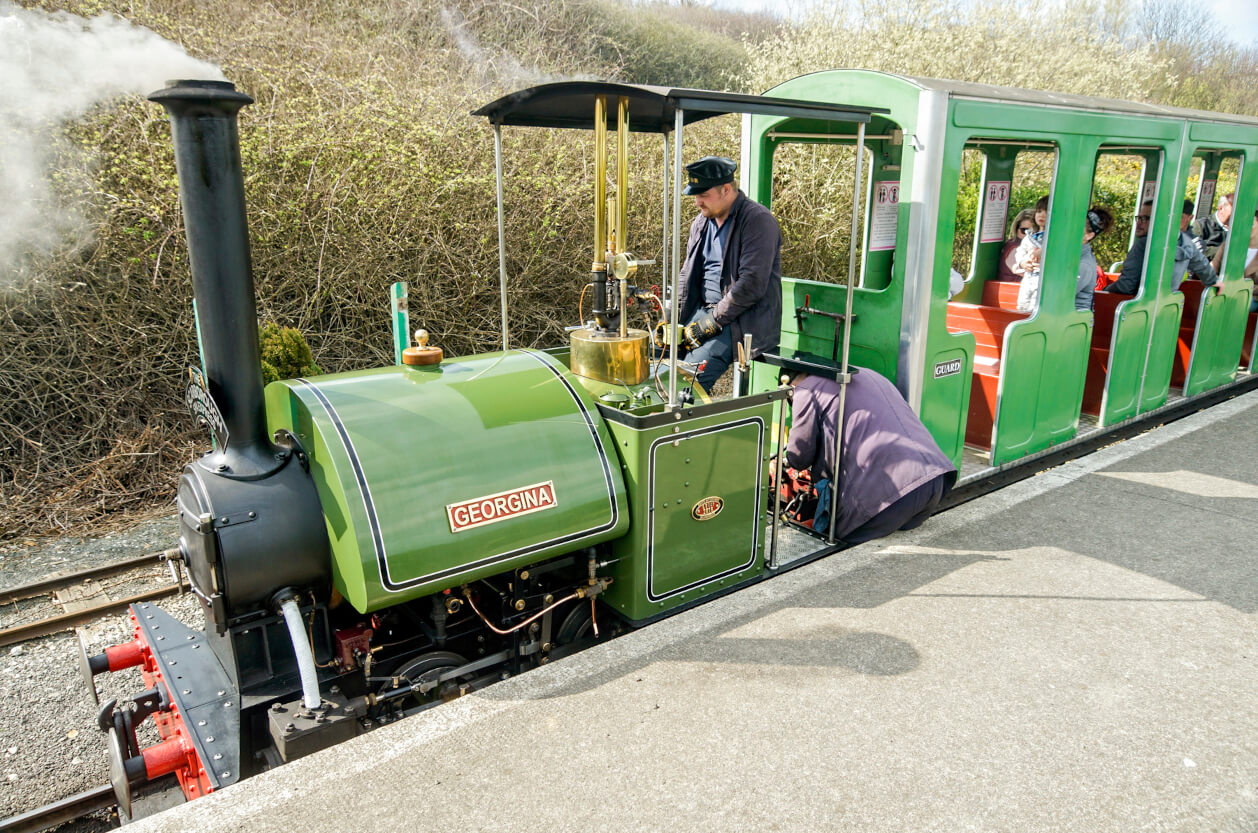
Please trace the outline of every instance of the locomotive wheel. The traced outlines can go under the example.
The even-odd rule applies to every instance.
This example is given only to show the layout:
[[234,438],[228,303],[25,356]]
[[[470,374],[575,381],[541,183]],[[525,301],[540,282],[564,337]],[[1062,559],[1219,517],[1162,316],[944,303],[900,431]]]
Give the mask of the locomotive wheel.
[[[466,664],[467,660],[457,653],[446,651],[433,651],[420,655],[397,670],[396,676],[407,678],[416,687],[426,682],[432,682],[439,678],[442,673]],[[438,699],[449,700],[460,696],[460,680],[452,680],[440,684],[426,693],[414,692],[415,698],[421,702]]]
[[590,604],[581,600],[564,618],[556,632],[555,641],[556,646],[566,646],[574,644],[600,641],[612,634],[614,619],[610,616],[599,616],[599,636],[594,635]]

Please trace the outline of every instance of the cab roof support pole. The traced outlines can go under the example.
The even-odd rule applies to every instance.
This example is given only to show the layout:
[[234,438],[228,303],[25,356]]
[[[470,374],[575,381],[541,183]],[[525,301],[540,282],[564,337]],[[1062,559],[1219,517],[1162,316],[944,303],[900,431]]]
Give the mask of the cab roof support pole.
[[507,277],[505,258],[505,228],[501,124],[494,124],[497,215],[499,267],[500,277],[500,291],[502,351],[508,350]]
[[666,131],[662,133],[663,141],[663,209],[661,262],[662,266],[661,273],[667,281],[669,275],[670,260],[669,253],[669,184],[669,135]]
[[677,399],[677,388],[679,292],[679,275],[681,264],[680,250],[682,181],[682,147],[684,110],[678,106],[675,113],[674,137],[672,243],[670,290],[670,319],[669,340],[670,344],[669,367],[669,409],[675,409],[679,407]]
[[[622,96],[618,98],[617,117],[617,173],[616,196],[616,253],[629,252],[627,230],[629,120],[629,98]],[[619,336],[624,339],[628,334],[628,321],[627,298],[628,275],[624,275],[618,282],[620,295],[619,314]]]
[[858,241],[857,236],[860,206],[862,168],[865,133],[865,125],[862,121],[857,127],[856,153],[852,208],[851,231],[849,250],[849,270],[845,302],[845,314],[842,322],[843,334],[840,373],[838,379],[840,386],[838,414],[834,440],[834,464],[831,481],[828,541],[834,544],[835,538],[841,457],[841,446],[845,414],[846,388],[850,381],[849,356]]

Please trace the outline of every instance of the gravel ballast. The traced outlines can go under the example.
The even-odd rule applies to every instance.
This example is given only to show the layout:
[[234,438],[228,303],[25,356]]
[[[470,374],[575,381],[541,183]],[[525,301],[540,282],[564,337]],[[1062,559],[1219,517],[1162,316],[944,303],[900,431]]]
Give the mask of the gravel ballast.
[[[98,710],[78,672],[76,635],[70,631],[0,649],[0,794],[0,818],[6,818],[109,782],[104,737],[95,724]],[[19,542],[0,547],[0,585],[10,587],[62,573],[118,562],[173,546],[178,540],[177,518],[164,516],[100,538],[61,538]],[[126,613],[116,613],[79,627],[90,654],[112,645],[131,640],[131,630]],[[165,566],[98,581],[110,598],[119,598],[171,581]],[[44,597],[0,607],[0,627],[9,627],[62,612]],[[140,692],[144,688],[137,668],[96,677],[102,701]],[[194,596],[187,594],[162,600],[161,606],[180,620],[199,628],[204,620]],[[104,813],[58,829],[79,831],[100,830],[117,825]],[[157,740],[151,726],[145,726],[154,735],[141,743]]]

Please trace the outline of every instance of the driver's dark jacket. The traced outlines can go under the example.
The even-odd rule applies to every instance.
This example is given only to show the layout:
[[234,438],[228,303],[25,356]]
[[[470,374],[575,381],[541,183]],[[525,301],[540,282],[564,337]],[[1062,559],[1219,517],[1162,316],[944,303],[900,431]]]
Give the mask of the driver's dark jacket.
[[[752,334],[752,357],[778,346],[781,326],[781,232],[778,222],[767,208],[751,200],[740,190],[725,221],[732,224],[725,243],[721,279],[722,300],[712,310],[717,323],[730,329],[733,343],[740,343],[745,333]],[[703,300],[702,240],[707,219],[700,213],[691,224],[685,257],[679,276],[679,322],[686,323]]]

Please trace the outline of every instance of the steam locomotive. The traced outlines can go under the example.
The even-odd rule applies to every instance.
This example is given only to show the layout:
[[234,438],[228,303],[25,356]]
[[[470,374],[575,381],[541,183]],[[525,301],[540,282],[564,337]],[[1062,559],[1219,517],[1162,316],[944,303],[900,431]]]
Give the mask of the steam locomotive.
[[[988,396],[987,335],[956,325],[955,305],[983,308],[998,246],[976,239],[968,287],[951,302],[947,257],[954,228],[957,161],[965,147],[989,147],[1012,171],[1011,145],[1035,149],[1071,130],[1096,136],[1119,118],[1087,122],[1096,101],[1057,96],[1051,120],[1021,120],[1000,109],[1039,107],[1032,94],[843,70],[806,76],[762,96],[596,82],[562,82],[518,91],[481,108],[497,139],[501,242],[501,129],[508,125],[592,130],[595,164],[591,318],[571,328],[569,344],[550,350],[509,348],[503,269],[503,350],[457,359],[395,325],[399,361],[393,366],[262,384],[236,115],[251,99],[226,82],[180,81],[150,96],[170,113],[205,367],[191,372],[189,403],[213,431],[213,448],[186,466],[178,483],[179,557],[205,613],[205,630],[190,629],[152,603],[132,606],[133,640],[81,660],[85,677],[139,667],[146,690],[100,707],[120,812],[130,816],[134,791],[173,776],[189,799],[555,658],[627,627],[637,626],[839,549],[833,535],[784,527],[768,496],[770,458],[787,419],[782,367],[845,379],[850,359],[891,377],[958,465],[986,453],[976,478],[1084,437],[1085,376],[1092,384],[1091,319],[1072,309],[1082,198],[1064,181],[1054,190],[1053,223],[1066,231],[1049,235],[1041,309],[1030,317],[1005,315],[996,342],[999,387]],[[772,201],[773,153],[783,142],[843,142],[856,149],[848,285],[783,279],[783,346],[777,353],[741,357],[730,396],[691,395],[676,304],[681,232],[681,143],[684,127],[702,118],[743,113],[743,187],[755,200]],[[633,283],[651,263],[636,259],[625,240],[629,131],[659,134],[665,173],[663,274],[670,282],[654,326],[629,327],[632,301],[649,308],[655,294]],[[1141,400],[1129,412],[1117,410],[1132,369],[1102,360],[1099,429],[1158,414],[1167,401],[1171,370],[1154,364],[1164,332],[1151,330],[1139,348]],[[1236,375],[1247,319],[1231,315],[1250,295],[1237,277],[1201,301],[1197,324],[1230,372],[1199,389],[1247,383]],[[1181,313],[1184,298],[1153,272],[1129,308]],[[1258,154],[1258,128],[1236,124],[1210,133],[1246,154]],[[1168,216],[1187,177],[1168,160],[1157,209]],[[1041,344],[1035,376],[1018,363],[1020,334]],[[1238,217],[1258,202],[1258,180],[1251,176],[1238,189]],[[136,729],[151,716],[162,741],[142,749]],[[1148,141],[1193,158],[1160,126]],[[1209,357],[1205,352],[1180,388],[1185,396]],[[1140,143],[1134,115],[1124,129],[1124,147]],[[610,211],[607,188],[613,151],[617,169]],[[1134,327],[1120,308],[1110,331]],[[1184,116],[1146,113],[1150,125]],[[857,216],[874,194],[884,207]],[[1038,392],[1026,417],[1026,385]],[[1053,281],[1057,259],[1070,281]]]

